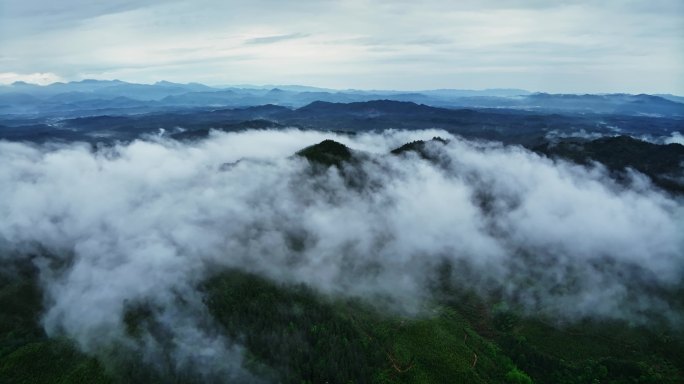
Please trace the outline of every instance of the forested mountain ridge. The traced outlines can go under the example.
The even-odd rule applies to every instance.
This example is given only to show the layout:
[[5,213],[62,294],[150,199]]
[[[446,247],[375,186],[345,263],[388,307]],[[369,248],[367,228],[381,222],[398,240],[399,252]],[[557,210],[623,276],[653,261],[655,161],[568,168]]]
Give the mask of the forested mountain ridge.
[[[209,315],[207,326],[224,337],[239,341],[244,349],[244,366],[255,382],[312,383],[320,382],[341,383],[588,383],[679,383],[684,377],[680,356],[684,353],[684,332],[656,315],[645,323],[587,317],[580,321],[568,321],[523,310],[524,305],[494,291],[484,295],[468,283],[473,277],[466,268],[446,261],[436,267],[431,287],[432,297],[423,303],[424,311],[409,315],[368,298],[344,297],[319,292],[304,284],[285,283],[235,268],[216,268],[196,285],[204,309]],[[9,383],[150,383],[186,383],[225,382],[225,376],[199,376],[192,370],[178,370],[172,358],[149,365],[134,346],[149,343],[170,347],[174,344],[159,307],[144,301],[126,303],[123,315],[126,343],[95,353],[95,358],[83,354],[68,336],[47,337],[40,324],[47,298],[38,277],[40,267],[31,259],[4,268],[0,288],[0,304],[5,310],[0,315],[0,378]],[[405,160],[441,166],[439,153],[449,142],[437,136],[431,140],[418,140],[399,145],[380,155],[371,155],[330,139],[298,150],[294,155],[309,163],[313,174],[339,173],[346,178],[356,178],[373,156],[401,157]],[[591,142],[558,144],[556,155],[585,163],[587,158],[607,162],[607,168],[640,166],[612,155],[604,146],[619,143],[637,151],[656,151],[661,147],[667,149],[661,163],[657,155],[645,172],[669,172],[670,156],[681,156],[681,146],[659,146],[654,147],[622,137]],[[682,285],[671,287],[653,286],[652,294],[666,301],[676,312],[684,308]],[[566,145],[580,145],[582,156],[559,152]],[[306,248],[306,237],[291,239],[293,249]],[[181,308],[196,309],[179,297],[175,303]],[[362,194],[366,186],[351,183]],[[456,270],[461,279],[451,279]]]

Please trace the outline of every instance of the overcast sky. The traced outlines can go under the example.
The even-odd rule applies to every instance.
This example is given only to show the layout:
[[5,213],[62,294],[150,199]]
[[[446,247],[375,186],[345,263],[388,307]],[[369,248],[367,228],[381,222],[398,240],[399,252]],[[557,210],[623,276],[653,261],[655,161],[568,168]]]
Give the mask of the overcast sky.
[[356,0],[338,1],[314,0],[285,1],[277,0],[228,1],[210,0],[59,0],[0,0],[0,84],[20,80],[43,83],[90,78],[151,82],[162,80],[213,84],[299,84],[339,88],[384,89],[470,88],[522,88],[535,91],[576,92],[684,93],[684,0],[583,0],[569,1],[519,0],[405,1]]

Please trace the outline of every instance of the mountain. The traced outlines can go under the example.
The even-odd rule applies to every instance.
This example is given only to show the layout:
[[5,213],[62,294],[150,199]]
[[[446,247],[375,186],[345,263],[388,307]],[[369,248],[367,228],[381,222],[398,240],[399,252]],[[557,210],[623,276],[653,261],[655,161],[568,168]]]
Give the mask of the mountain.
[[410,142],[403,145],[392,150],[390,153],[394,155],[400,155],[408,153],[416,153],[422,158],[426,160],[434,161],[438,161],[434,154],[430,149],[430,146],[435,145],[443,145],[448,143],[448,141],[440,137],[435,137],[428,141],[420,140]]
[[548,156],[562,158],[586,165],[593,161],[599,162],[615,173],[623,172],[627,169],[633,169],[646,175],[657,185],[674,193],[684,193],[684,146],[679,144],[658,145],[626,136],[600,138],[592,141],[578,140],[566,140],[556,143],[547,143],[533,149]]
[[599,95],[573,95],[561,94],[557,95],[542,93],[536,93],[528,96],[524,101],[530,104],[526,108],[571,112],[589,113],[637,115],[684,116],[684,104],[673,101],[662,97],[642,94],[636,95],[619,94]]
[[[0,104],[0,114],[27,114],[52,118],[62,118],[92,115],[98,109],[108,110],[117,109],[117,114],[136,114],[185,108],[234,107],[244,107],[267,104],[275,104],[295,108],[300,108],[317,101],[336,103],[366,102],[376,100],[387,100],[409,102],[443,108],[512,109],[548,113],[573,114],[615,114],[631,116],[684,117],[684,106],[681,97],[672,96],[612,94],[594,95],[579,95],[535,93],[519,89],[464,90],[446,89],[415,91],[409,92],[397,90],[341,90],[291,85],[265,86],[211,87],[196,83],[184,84],[162,81],[152,84],[138,84],[115,80],[87,80],[52,84],[45,86],[16,82],[7,86],[0,86],[0,95],[5,95],[4,102]],[[100,101],[95,108],[88,103],[78,104],[72,103],[94,100],[113,100],[122,97],[146,103],[134,105],[104,105]],[[18,94],[33,97],[21,99]]]
[[296,155],[303,157],[313,163],[320,164],[326,166],[335,166],[339,167],[342,163],[350,160],[352,156],[352,153],[349,148],[342,144],[331,140],[325,140],[321,142],[303,149],[297,152]]
[[[181,330],[195,336],[196,326],[208,329],[213,340],[236,340],[240,346],[238,363],[262,382],[287,383],[437,383],[510,384],[553,383],[575,384],[596,383],[681,383],[684,376],[684,333],[654,313],[653,325],[588,317],[574,322],[559,321],[522,309],[521,303],[509,303],[501,292],[480,292],[469,285],[473,278],[467,264],[447,263],[423,266],[423,251],[418,251],[418,268],[429,268],[435,273],[427,283],[431,297],[425,300],[423,312],[407,314],[384,305],[381,296],[343,296],[318,291],[310,285],[274,279],[248,271],[212,264],[209,272],[190,288],[199,301],[193,305],[181,293],[169,292],[178,308],[173,312],[149,300],[124,301],[121,306],[121,342],[89,355],[79,350],[77,343],[62,335],[47,335],[40,320],[50,304],[40,273],[46,264],[35,260],[58,261],[37,246],[30,258],[18,259],[0,252],[6,261],[0,271],[0,377],[6,383],[187,383],[226,382],[225,376],[202,376],[188,366],[177,367],[173,322],[181,322]],[[331,192],[322,203],[322,214],[313,218],[322,221],[345,216],[330,215],[329,203],[336,209],[334,191],[342,188],[334,175],[356,180],[366,161],[383,157],[429,168],[436,160],[428,156],[445,149],[448,141],[436,137],[431,140],[407,142],[390,151],[370,155],[330,139],[302,148],[292,155],[306,159],[297,182],[305,185],[305,191]],[[683,145],[654,145],[623,136],[592,141],[563,142],[538,149],[549,154],[583,162],[601,159],[612,169],[644,165],[647,172],[669,172],[684,154]],[[298,223],[286,221],[282,240],[275,222],[259,222],[247,235],[251,241],[259,230],[271,234],[264,250],[278,254],[282,249],[301,250],[310,242],[324,241],[299,232]],[[647,297],[680,314],[684,306],[682,281],[667,286],[649,285],[648,272],[620,268],[615,271],[627,282],[640,271],[646,275]],[[152,343],[165,352],[160,362],[143,357],[145,343]],[[350,273],[376,275],[383,265],[367,264],[365,268],[355,268]],[[354,199],[373,199],[377,184],[350,196]],[[600,269],[610,269],[616,260],[607,259],[605,264],[589,265],[592,275],[602,276]],[[401,190],[401,181],[382,171],[381,180]],[[232,167],[220,167],[213,176],[226,181]],[[394,201],[379,200],[374,207],[390,211]],[[573,289],[573,282],[566,286],[553,276],[554,290]],[[338,256],[342,267],[355,266],[343,251]],[[332,222],[333,231],[349,231],[347,222]],[[240,206],[218,204],[215,209],[225,209],[228,216]],[[193,324],[184,313],[197,314],[202,322]],[[300,255],[288,254],[289,263],[296,264]],[[543,254],[541,258],[553,266],[552,255]],[[279,107],[268,106],[263,110],[282,113]],[[537,283],[532,279],[521,282],[526,288]],[[262,207],[247,205],[243,209],[261,211]],[[425,197],[411,194],[411,204]],[[397,108],[382,102],[375,108]],[[212,343],[191,344],[191,349],[199,348]],[[431,220],[417,222],[416,226],[433,224]],[[329,178],[315,178],[322,173],[333,175]],[[341,249],[352,248],[356,245],[350,242]],[[447,228],[449,236],[459,228]],[[533,256],[522,253],[517,256],[522,259]],[[340,107],[321,104],[322,109]],[[626,283],[626,301],[631,293]],[[491,227],[492,232],[506,229]]]
[[[56,104],[45,102],[41,105],[44,111],[52,111],[56,114],[72,108],[85,108],[88,112],[67,118],[43,117],[31,114],[0,115],[0,125],[11,128],[0,129],[0,138],[12,140],[46,140],[61,137],[69,130],[69,137],[78,137],[83,141],[114,140],[131,140],[145,134],[155,134],[163,127],[168,133],[175,129],[188,131],[203,130],[204,134],[210,129],[240,129],[239,123],[254,120],[266,120],[271,122],[273,127],[297,127],[303,129],[362,132],[390,129],[440,129],[466,137],[500,141],[511,144],[521,144],[531,147],[547,142],[547,136],[571,137],[578,135],[630,135],[636,137],[666,137],[676,132],[684,132],[684,119],[675,117],[585,114],[554,114],[516,109],[489,108],[471,109],[446,108],[392,100],[373,100],[364,102],[336,103],[317,101],[296,109],[272,104],[243,107],[166,107],[154,101],[141,101],[120,97],[107,100],[98,99],[73,101],[67,104]],[[5,94],[0,97],[32,100],[33,96],[21,94]],[[230,91],[219,95],[235,96]]]

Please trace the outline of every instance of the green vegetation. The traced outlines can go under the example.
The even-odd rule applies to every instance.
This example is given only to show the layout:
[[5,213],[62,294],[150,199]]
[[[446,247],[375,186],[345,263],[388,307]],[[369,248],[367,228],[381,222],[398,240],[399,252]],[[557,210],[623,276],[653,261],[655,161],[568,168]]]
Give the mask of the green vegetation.
[[288,286],[275,284],[258,276],[232,271],[213,278],[206,283],[207,303],[210,310],[231,336],[242,341],[249,352],[249,366],[257,373],[271,375],[286,383],[439,383],[446,382],[481,383],[504,382],[506,372],[515,368],[512,362],[495,345],[476,334],[458,313],[448,307],[435,307],[436,313],[430,317],[406,318],[380,313],[361,302],[353,300],[343,301],[323,297],[301,285]]
[[521,371],[516,368],[511,369],[506,375],[506,382],[513,384],[532,384],[532,380],[530,379],[528,375]]
[[39,317],[42,311],[42,296],[35,278],[35,272],[30,266],[20,265],[18,266],[6,266],[0,277],[0,383],[9,384],[31,383],[60,384],[75,383],[94,384],[111,382],[98,361],[79,352],[70,341],[63,339],[49,339],[39,325]]
[[[440,299],[430,304],[428,311],[419,316],[407,317],[374,307],[364,300],[326,297],[303,285],[279,284],[252,274],[231,270],[222,272],[205,281],[201,287],[207,307],[226,335],[245,346],[245,367],[258,376],[282,383],[556,383],[564,384],[585,383],[680,383],[684,381],[684,337],[681,332],[665,327],[637,327],[617,322],[586,321],[562,327],[540,318],[529,318],[502,304],[490,303],[465,290],[448,286],[436,288]],[[197,383],[203,380],[183,372],[161,373],[142,363],[135,353],[116,363],[96,360],[77,351],[68,339],[47,339],[38,322],[42,307],[41,293],[32,270],[26,269],[2,277],[0,290],[0,383]],[[155,322],[154,312],[141,303],[130,307],[124,317],[126,330],[133,339]],[[114,368],[106,374],[103,364]]]
[[660,145],[639,140],[626,136],[618,136],[614,137],[605,137],[591,141],[575,140],[567,140],[554,144],[546,144],[538,146],[532,149],[548,156],[565,158],[580,164],[587,164],[591,161],[597,161],[603,164],[620,179],[623,175],[619,174],[626,168],[632,168],[650,177],[655,184],[664,189],[674,193],[684,193],[684,185],[678,179],[681,169],[681,165],[684,161],[684,146],[678,144]]
[[392,150],[390,154],[396,155],[400,155],[404,153],[411,152],[415,152],[422,158],[426,160],[432,161],[436,161],[438,160],[435,155],[426,149],[426,145],[429,143],[434,143],[447,144],[448,141],[440,137],[434,137],[428,142],[422,140],[418,140],[407,143],[399,147]]
[[431,313],[409,318],[387,314],[356,300],[336,300],[318,295],[304,286],[275,284],[257,276],[231,271],[213,278],[205,285],[208,307],[229,334],[242,340],[249,352],[251,368],[256,372],[268,373],[287,383],[316,382],[345,383],[569,383],[682,383],[682,362],[680,356],[684,355],[684,338],[673,331],[630,326],[624,323],[588,321],[565,327],[550,325],[538,318],[528,318],[486,303],[474,295],[456,291],[444,292],[449,299],[434,303]]
[[320,164],[326,166],[340,166],[342,162],[348,161],[352,158],[352,154],[349,148],[342,144],[331,140],[325,140],[318,144],[310,146],[299,151],[297,155],[305,158],[311,162],[316,164]]

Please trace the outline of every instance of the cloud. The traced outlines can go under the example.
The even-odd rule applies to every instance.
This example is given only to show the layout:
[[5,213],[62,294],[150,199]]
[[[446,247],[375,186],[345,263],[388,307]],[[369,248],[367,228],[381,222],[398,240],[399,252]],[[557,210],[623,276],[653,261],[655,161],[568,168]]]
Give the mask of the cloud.
[[[578,1],[558,3],[530,1],[445,2],[436,0],[424,2],[304,1],[286,5],[269,0],[246,3],[207,1],[161,1],[110,3],[73,0],[46,5],[33,2],[11,2],[0,15],[0,51],[14,59],[3,67],[10,72],[53,72],[65,78],[103,77],[150,83],[162,79],[178,81],[207,81],[214,84],[241,83],[300,83],[330,87],[367,89],[486,88],[507,87],[558,92],[622,92],[684,93],[682,37],[682,2],[674,0],[647,3]],[[231,57],[254,56],[253,60],[234,62]],[[206,58],[224,58],[220,61],[205,62]],[[477,73],[483,67],[492,68],[486,73]],[[287,41],[287,49],[274,42]],[[182,70],[173,66],[181,62]]]
[[146,8],[163,2],[156,0],[145,0],[137,1],[125,0],[114,2],[105,1],[69,0],[64,2],[54,3],[46,3],[27,1],[17,1],[11,0],[3,4],[3,12],[10,22],[39,20],[42,28],[50,30],[57,28],[63,28],[90,19],[108,15],[132,11],[137,9]]
[[11,72],[0,72],[0,84],[10,84],[17,81],[21,81],[29,83],[41,85],[46,85],[63,80],[59,76],[53,73],[36,73],[22,74]]
[[[465,141],[441,131],[394,131],[350,137],[321,132],[286,130],[212,134],[207,140],[186,144],[170,141],[138,141],[95,150],[84,144],[50,144],[38,146],[0,141],[0,258],[34,258],[50,303],[42,320],[49,334],[67,334],[87,352],[95,353],[111,342],[136,345],[125,336],[122,316],[127,304],[139,302],[152,304],[159,319],[177,341],[173,347],[162,346],[150,335],[140,346],[151,359],[167,347],[182,367],[192,367],[221,376],[231,361],[230,373],[241,380],[255,379],[241,369],[241,346],[218,335],[204,308],[197,287],[212,271],[235,267],[279,281],[304,283],[325,294],[373,298],[372,302],[389,301],[397,311],[417,314],[430,301],[437,272],[446,264],[453,266],[450,281],[488,296],[503,298],[529,312],[569,321],[589,316],[644,323],[654,311],[677,323],[679,313],[651,291],[676,287],[684,275],[684,208],[681,201],[661,193],[638,177],[627,187],[613,183],[602,168],[586,168],[544,158],[517,147]],[[305,159],[291,155],[297,150],[330,137],[366,154],[361,165],[314,171]],[[451,139],[449,145],[427,145],[436,165],[413,154],[390,156],[385,153],[403,143],[438,135]]]
[[684,145],[684,136],[679,132],[675,131],[671,133],[670,137],[665,138],[664,143],[667,144],[679,144]]
[[258,37],[247,39],[245,44],[269,44],[276,43],[289,40],[298,39],[304,38],[308,36],[307,34],[299,33],[294,33],[290,34]]

